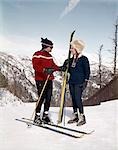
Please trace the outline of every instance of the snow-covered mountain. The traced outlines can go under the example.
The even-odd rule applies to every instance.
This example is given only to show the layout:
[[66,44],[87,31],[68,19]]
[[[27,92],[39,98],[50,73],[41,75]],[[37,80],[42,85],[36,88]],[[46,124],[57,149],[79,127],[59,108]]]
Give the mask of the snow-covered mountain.
[[22,100],[15,96],[7,90],[4,88],[0,88],[0,107],[8,105],[11,105],[16,106],[23,103]]
[[[0,73],[3,74],[8,82],[8,85],[7,90],[14,94],[16,96],[24,102],[36,101],[37,97],[37,93],[35,85],[34,76],[34,71],[32,67],[32,63],[30,58],[28,57],[23,57],[10,55],[3,52],[0,52]],[[90,96],[98,89],[99,89],[99,80],[98,69],[98,64],[92,62],[92,65],[90,62],[91,69],[91,73],[90,80],[88,84],[88,88],[86,90],[83,95],[84,98],[86,98]],[[57,72],[55,72],[55,76],[53,94],[52,105],[58,105],[60,96],[60,92],[62,80],[62,76],[61,73]],[[105,66],[102,66],[102,80],[103,84],[105,84],[110,81],[112,77],[112,73],[110,69]],[[69,94],[67,94],[68,98],[69,100]]]
[[[8,90],[15,95],[24,101],[24,102],[27,101],[28,98],[30,102],[31,101],[36,97],[36,90],[34,85],[33,74],[32,68],[31,65],[31,61],[28,57],[24,58],[20,58],[20,57],[17,58],[11,55],[6,54],[1,52],[0,55],[0,72],[5,76],[8,81]],[[22,92],[22,96],[21,94]]]
[[[37,92],[35,84],[34,75],[34,71],[32,67],[32,63],[30,58],[28,57],[23,57],[10,55],[3,52],[0,52],[0,73],[3,74],[8,82],[8,85],[7,90],[9,91],[19,98],[24,102],[36,101],[37,99]],[[56,72],[55,74],[54,89],[54,93],[58,93],[58,89],[60,89],[61,76],[59,74],[61,73]],[[55,94],[57,95],[59,94]]]

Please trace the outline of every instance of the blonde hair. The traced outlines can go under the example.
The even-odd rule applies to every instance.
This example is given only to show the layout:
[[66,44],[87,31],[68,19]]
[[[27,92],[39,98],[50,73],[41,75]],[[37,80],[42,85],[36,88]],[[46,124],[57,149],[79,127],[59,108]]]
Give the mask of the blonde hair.
[[85,46],[85,43],[81,40],[77,39],[79,40],[75,40],[70,43],[73,48],[76,49],[77,53],[81,53],[83,50]]

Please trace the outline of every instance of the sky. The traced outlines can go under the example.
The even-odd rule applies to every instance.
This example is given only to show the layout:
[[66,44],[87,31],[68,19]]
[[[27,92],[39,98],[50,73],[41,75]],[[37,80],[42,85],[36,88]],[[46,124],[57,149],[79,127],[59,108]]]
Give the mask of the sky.
[[[94,150],[117,150],[118,148],[118,113],[118,100],[113,100],[102,103],[100,104],[102,105],[85,107],[84,109],[87,123],[85,125],[78,127],[75,123],[73,124],[67,124],[67,122],[72,116],[72,108],[70,107],[65,109],[66,114],[65,117],[65,124],[66,127],[74,129],[88,132],[94,130],[96,131],[91,134],[92,135],[84,135],[82,138],[76,139],[50,131],[38,127],[32,126],[31,128],[27,128],[27,124],[19,122],[14,119],[18,118],[19,119],[23,117],[30,118],[33,111],[35,107],[35,103],[23,103],[18,101],[16,97],[11,96],[11,95],[8,91],[4,91],[3,97],[1,98],[0,113],[0,149],[3,150],[41,150],[39,149],[46,150],[61,150],[59,149],[68,150],[78,150],[79,148],[82,150],[89,150],[87,149]],[[49,113],[51,118],[54,123],[57,123],[57,119],[59,110],[57,107],[51,107]],[[80,136],[80,134],[73,132],[67,132],[69,133]],[[59,125],[64,125],[63,123]]]
[[113,43],[112,38],[114,38],[114,34],[115,30],[114,25],[116,22],[118,14],[118,0],[58,0],[60,1],[54,0],[0,0],[0,25],[1,23],[0,30],[0,51],[8,52],[12,54],[25,55],[32,57],[34,52],[41,49],[41,37],[46,38],[54,42],[54,47],[52,53],[57,61],[61,59],[66,59],[68,54],[70,35],[73,30],[76,30],[74,37],[74,39],[80,39],[84,41],[86,45],[84,52],[87,56],[93,59],[97,58],[97,54],[100,47],[103,43],[103,52],[104,58],[108,59],[110,57],[108,51],[113,49]]

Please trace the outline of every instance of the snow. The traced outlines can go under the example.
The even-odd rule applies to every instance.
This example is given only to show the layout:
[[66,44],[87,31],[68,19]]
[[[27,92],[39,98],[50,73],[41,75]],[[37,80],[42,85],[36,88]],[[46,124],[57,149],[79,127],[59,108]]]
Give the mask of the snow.
[[14,105],[18,105],[22,103],[22,101],[11,93],[7,90],[4,88],[0,88],[0,106],[11,105],[11,104]]
[[[71,107],[67,108],[65,108],[65,126],[67,127],[85,131],[95,130],[95,132],[90,135],[86,135],[82,138],[76,139],[63,135],[44,129],[38,127],[32,126],[31,128],[27,128],[27,124],[19,122],[14,119],[17,118],[21,118],[23,117],[30,118],[32,114],[35,107],[35,103],[18,103],[17,105],[13,105],[13,103],[2,106],[0,106],[0,149],[3,150],[61,150],[59,149],[68,150],[79,150],[77,149],[84,150],[117,150],[118,148],[118,100],[112,100],[114,101],[105,102],[98,106],[84,107],[85,111],[87,122],[86,124],[80,127],[77,127],[76,124],[68,125],[67,124],[68,119],[71,117],[72,113],[72,109]],[[59,108],[55,107],[51,107],[50,110],[50,115],[53,120],[56,124],[58,115]]]

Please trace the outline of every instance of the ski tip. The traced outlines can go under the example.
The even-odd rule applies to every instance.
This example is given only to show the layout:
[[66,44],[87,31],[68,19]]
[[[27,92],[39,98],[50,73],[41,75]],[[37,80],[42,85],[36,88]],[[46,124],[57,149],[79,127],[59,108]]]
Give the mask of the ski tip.
[[78,139],[76,138],[81,138],[85,135],[83,134],[82,134],[78,136],[73,135],[74,137],[74,138]]
[[75,32],[75,29],[71,34],[71,36],[73,36]]
[[90,134],[96,131],[94,130],[93,129],[90,133]]
[[81,138],[85,135],[83,134],[82,134],[78,137]]
[[94,131],[95,133],[95,130],[91,130],[93,131],[87,132],[87,135],[89,135],[93,133]]

